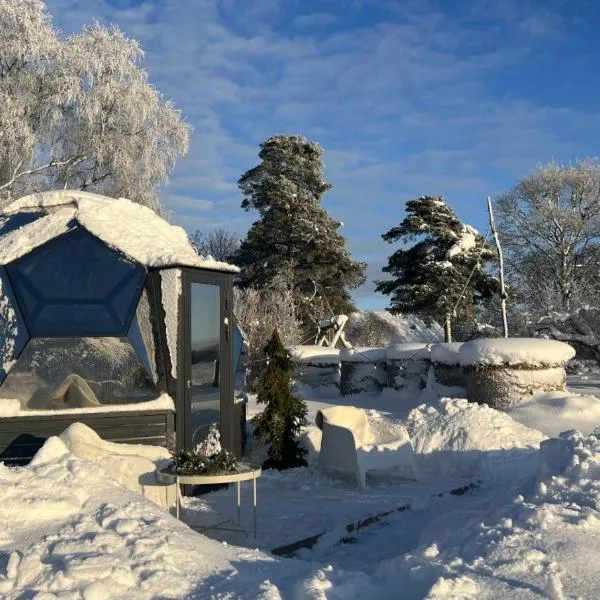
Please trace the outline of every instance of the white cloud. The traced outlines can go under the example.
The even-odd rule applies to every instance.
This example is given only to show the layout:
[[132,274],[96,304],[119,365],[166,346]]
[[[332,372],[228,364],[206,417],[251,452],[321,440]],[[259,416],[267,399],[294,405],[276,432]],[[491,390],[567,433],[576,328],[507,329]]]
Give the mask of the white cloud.
[[[189,156],[180,162],[164,195],[166,207],[176,212],[173,218],[190,229],[226,226],[242,233],[255,216],[241,211],[236,181],[242,173],[256,163],[259,143],[275,133],[300,133],[317,139],[325,148],[326,175],[335,186],[324,203],[344,223],[353,253],[377,262],[387,255],[377,236],[400,220],[404,201],[422,193],[442,193],[463,207],[498,191],[542,161],[590,153],[586,133],[599,125],[600,114],[547,106],[517,90],[488,89],[489,77],[520,68],[521,64],[542,64],[547,51],[545,35],[558,35],[568,25],[550,0],[542,11],[519,0],[476,1],[464,15],[448,16],[425,1],[380,3],[373,0],[354,1],[356,10],[383,9],[381,19],[352,29],[334,28],[329,35],[310,36],[312,27],[327,27],[343,17],[336,2],[322,2],[322,12],[285,15],[283,9],[303,4],[264,0],[152,0],[120,10],[104,0],[51,0],[47,3],[58,25],[68,33],[95,19],[119,24],[126,33],[141,40],[151,81],[183,110],[194,127]],[[293,28],[286,35],[283,24]]]

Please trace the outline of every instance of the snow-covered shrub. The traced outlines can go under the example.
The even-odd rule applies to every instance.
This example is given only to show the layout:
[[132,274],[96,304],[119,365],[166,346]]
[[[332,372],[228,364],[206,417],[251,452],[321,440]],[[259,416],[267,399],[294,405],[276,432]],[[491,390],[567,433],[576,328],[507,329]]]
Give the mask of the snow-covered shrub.
[[553,340],[529,338],[499,338],[474,340],[463,344],[459,351],[460,364],[465,370],[468,398],[473,401],[482,402],[496,408],[505,408],[531,398],[535,393],[564,390],[566,385],[566,375],[564,364],[575,355],[575,350],[567,344]]
[[373,311],[365,310],[351,313],[345,329],[346,338],[353,346],[372,347],[385,347],[391,344],[411,342],[431,342],[443,339],[443,330],[435,322],[429,328],[423,320],[414,315],[394,315],[386,311]]
[[234,288],[234,310],[238,324],[244,333],[248,343],[248,353],[247,357],[248,371],[248,385],[252,389],[266,366],[264,350],[274,330],[278,330],[281,341],[286,346],[299,344],[300,328],[293,296],[291,293],[266,288],[261,290],[250,288],[243,289]]
[[592,307],[584,307],[570,313],[553,313],[542,318],[536,323],[535,330],[537,336],[550,338],[568,343],[575,348],[577,359],[593,359],[600,363],[600,309]]

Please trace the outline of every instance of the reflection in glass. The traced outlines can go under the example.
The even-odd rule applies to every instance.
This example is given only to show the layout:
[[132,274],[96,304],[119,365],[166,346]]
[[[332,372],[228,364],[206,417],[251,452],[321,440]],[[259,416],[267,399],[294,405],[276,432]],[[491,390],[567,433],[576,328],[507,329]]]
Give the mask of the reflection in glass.
[[14,297],[6,272],[4,268],[0,268],[0,384],[3,381],[10,367],[23,348],[27,341],[28,335],[19,307]]
[[242,332],[236,322],[234,321],[232,330],[233,348],[232,360],[234,380],[234,398],[239,399],[243,398],[246,390],[246,370],[247,342]]
[[220,366],[219,362],[220,346],[220,293],[219,286],[192,282],[190,293],[191,322],[190,341],[190,420],[187,437],[192,448],[204,439],[211,424],[219,422],[220,412]]
[[156,363],[156,345],[153,332],[152,319],[148,297],[148,292],[144,289],[140,298],[128,335],[129,340],[138,355],[145,365],[147,370],[152,376],[154,382],[158,382],[158,375]]
[[90,407],[109,404],[125,404],[153,399],[158,395],[152,378],[127,338],[35,338],[30,340],[0,388],[0,398],[11,398],[20,399],[22,409],[52,409]]
[[118,335],[125,336],[142,289],[146,269],[109,248],[96,238],[82,229],[78,228],[34,250],[7,266],[8,272],[30,333],[35,337],[65,336]]

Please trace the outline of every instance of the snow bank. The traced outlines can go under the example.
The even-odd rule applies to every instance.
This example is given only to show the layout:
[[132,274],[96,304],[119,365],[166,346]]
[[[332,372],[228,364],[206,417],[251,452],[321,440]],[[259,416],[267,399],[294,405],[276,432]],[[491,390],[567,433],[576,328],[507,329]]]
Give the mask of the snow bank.
[[550,436],[557,436],[562,432],[570,430],[577,430],[585,434],[592,433],[596,428],[600,428],[600,399],[594,396],[573,394],[569,392],[556,391],[539,395],[527,402],[508,408],[506,411],[512,418],[526,426],[536,429]]
[[110,246],[120,251],[140,263],[149,267],[159,267],[183,265],[222,271],[239,272],[238,268],[228,264],[199,256],[191,245],[184,229],[170,224],[148,208],[123,198],[116,199],[81,191],[60,190],[31,194],[16,201],[3,211],[5,215],[38,209],[48,209],[47,214],[4,236],[0,251],[0,264],[6,264],[34,248],[63,233],[72,227],[71,221],[75,220],[84,228]]
[[359,347],[357,348],[345,348],[341,350],[339,356],[341,362],[371,363],[385,361],[386,357],[386,348],[377,348]]
[[520,450],[528,458],[546,436],[540,432],[518,423],[505,413],[462,399],[443,398],[438,403],[429,405],[424,404],[409,412],[406,423],[417,458],[417,464],[422,470],[442,476],[456,475],[467,478],[496,476],[514,468],[514,457],[510,451]]
[[430,351],[432,363],[441,364],[451,366],[458,365],[460,364],[459,351],[463,343],[459,342],[452,342],[448,343],[437,343],[432,345]]
[[496,338],[494,339],[477,339],[463,344],[459,351],[460,364],[464,366],[477,366],[481,365],[498,366],[508,365],[513,366],[545,367],[562,366],[569,360],[575,356],[575,350],[567,344],[556,340],[529,338]]
[[175,410],[173,399],[167,394],[163,394],[154,400],[127,404],[94,406],[93,408],[70,408],[50,410],[21,409],[21,404],[19,400],[4,398],[0,398],[0,418],[7,417],[21,417],[44,416],[74,414],[104,413],[119,412],[129,412],[153,410]]
[[340,361],[340,349],[326,347],[315,345],[296,345],[287,348],[293,360],[298,363],[307,363],[318,364],[337,365]]

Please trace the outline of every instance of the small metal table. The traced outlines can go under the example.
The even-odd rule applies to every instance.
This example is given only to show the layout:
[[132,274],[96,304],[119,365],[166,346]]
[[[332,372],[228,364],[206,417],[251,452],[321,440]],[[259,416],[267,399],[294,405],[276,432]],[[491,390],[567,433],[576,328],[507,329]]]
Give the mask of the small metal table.
[[[219,474],[183,475],[177,474],[167,469],[162,469],[157,472],[157,480],[163,483],[172,484],[177,484],[176,503],[176,518],[179,519],[181,499],[180,488],[181,484],[197,485],[236,484],[236,488],[234,496],[234,510],[232,522],[240,529],[244,531],[240,525],[241,493],[241,482],[246,481],[252,481],[253,485],[253,528],[254,538],[256,538],[256,527],[257,489],[256,480],[260,477],[262,472],[260,468],[249,466],[247,470],[242,470],[238,472]],[[221,525],[230,521],[229,518],[227,521],[203,528],[203,530],[217,528]]]

